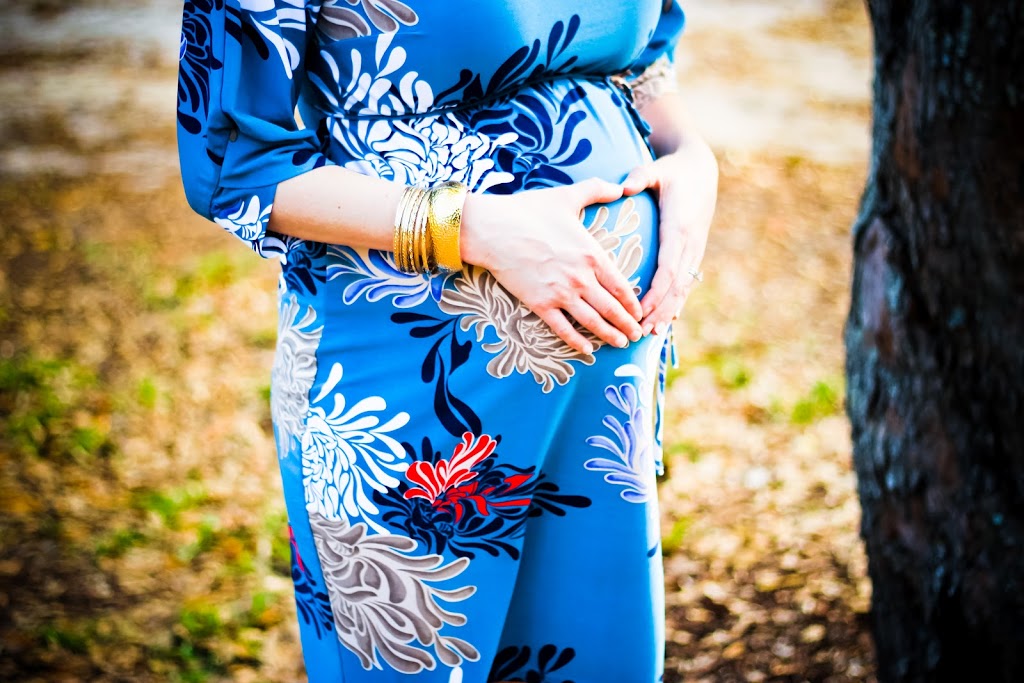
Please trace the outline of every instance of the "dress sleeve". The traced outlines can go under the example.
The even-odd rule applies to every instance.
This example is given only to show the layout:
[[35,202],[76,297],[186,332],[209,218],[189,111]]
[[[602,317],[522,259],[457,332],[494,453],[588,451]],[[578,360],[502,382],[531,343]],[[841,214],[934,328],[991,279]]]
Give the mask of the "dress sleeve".
[[322,154],[314,131],[299,126],[294,113],[303,78],[307,31],[306,0],[185,0],[178,77],[177,140],[182,179],[187,200],[195,212],[219,224],[265,258],[284,253],[284,238],[266,229],[278,183],[331,162]]

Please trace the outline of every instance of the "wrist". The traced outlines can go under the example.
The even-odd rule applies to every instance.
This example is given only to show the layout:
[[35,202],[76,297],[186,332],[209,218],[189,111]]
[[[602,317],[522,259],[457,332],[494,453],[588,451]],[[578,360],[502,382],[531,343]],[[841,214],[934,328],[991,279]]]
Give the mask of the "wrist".
[[466,197],[463,207],[460,235],[460,254],[464,263],[478,265],[486,268],[489,261],[488,241],[485,236],[486,228],[487,205],[494,199],[481,193],[469,192]]

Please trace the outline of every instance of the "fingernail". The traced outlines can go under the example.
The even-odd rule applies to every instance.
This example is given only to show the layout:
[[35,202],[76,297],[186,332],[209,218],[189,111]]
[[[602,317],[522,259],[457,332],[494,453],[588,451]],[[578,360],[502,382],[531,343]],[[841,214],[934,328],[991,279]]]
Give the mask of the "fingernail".
[[593,345],[591,343],[587,342],[586,342],[584,346],[584,354],[589,355],[593,353],[594,349]]
[[666,328],[666,324],[663,322],[659,322],[655,327],[655,332],[659,337],[663,334]]
[[631,332],[630,336],[630,340],[634,342],[638,341],[642,338],[643,334],[641,328],[637,327]]
[[649,322],[643,324],[642,328],[642,332],[645,337],[650,334],[652,330],[653,325]]

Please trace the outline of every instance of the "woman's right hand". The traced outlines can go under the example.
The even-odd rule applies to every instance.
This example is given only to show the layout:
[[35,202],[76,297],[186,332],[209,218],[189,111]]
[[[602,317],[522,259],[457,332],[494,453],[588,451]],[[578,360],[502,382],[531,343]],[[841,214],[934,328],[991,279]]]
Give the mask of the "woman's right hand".
[[583,209],[592,204],[613,202],[623,195],[623,187],[595,177],[571,185],[526,191],[510,195],[469,193],[464,207],[460,242],[463,261],[485,267],[514,296],[535,313],[567,344],[581,353],[592,354],[594,345],[571,324],[567,314],[603,341],[621,347],[641,338],[640,320],[642,309],[633,289],[608,255],[590,235],[581,221]]

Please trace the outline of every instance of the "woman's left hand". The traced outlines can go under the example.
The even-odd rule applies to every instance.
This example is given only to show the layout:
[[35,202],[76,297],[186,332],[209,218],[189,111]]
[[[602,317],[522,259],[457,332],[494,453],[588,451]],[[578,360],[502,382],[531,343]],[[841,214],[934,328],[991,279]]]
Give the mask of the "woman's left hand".
[[632,170],[622,183],[626,197],[650,188],[657,193],[659,208],[659,250],[656,270],[650,288],[641,301],[643,316],[640,322],[644,335],[653,331],[660,335],[678,315],[697,280],[691,272],[699,274],[717,198],[718,166],[711,149],[700,139],[694,138],[679,146],[677,150]]

